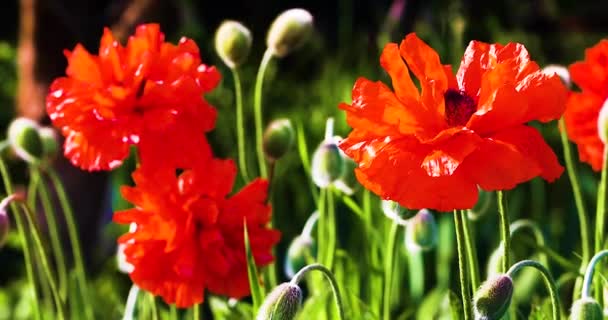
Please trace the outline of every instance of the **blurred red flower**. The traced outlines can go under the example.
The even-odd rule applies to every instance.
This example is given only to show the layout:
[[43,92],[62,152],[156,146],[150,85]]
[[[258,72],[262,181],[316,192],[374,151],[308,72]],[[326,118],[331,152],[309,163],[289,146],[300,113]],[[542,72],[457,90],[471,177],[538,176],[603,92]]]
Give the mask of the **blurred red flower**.
[[199,49],[192,39],[182,38],[177,45],[164,42],[164,35],[157,24],[139,25],[124,47],[115,40],[110,30],[105,28],[101,41],[98,55],[92,55],[79,43],[72,52],[66,50],[65,54],[68,60],[67,76],[56,79],[52,84],[47,99],[47,111],[53,123],[66,138],[64,152],[74,165],[86,170],[110,170],[120,165],[128,154],[130,145],[138,145],[149,134],[162,131],[165,135],[174,132],[171,128],[178,126],[186,119],[191,123],[187,125],[196,134],[211,130],[214,126],[217,111],[202,98],[202,94],[211,91],[218,83],[221,77],[215,68],[201,64]]
[[599,138],[597,125],[599,112],[608,97],[608,40],[603,40],[585,51],[585,60],[571,65],[569,69],[572,81],[580,87],[582,92],[572,92],[567,101],[567,108],[564,114],[567,132],[570,139],[577,144],[580,160],[591,165],[594,171],[600,171],[602,167],[604,145]]
[[[355,83],[352,94],[352,104],[341,104],[340,108],[346,111],[347,121],[353,130],[340,146],[344,152],[358,163],[356,174],[359,181],[367,188],[384,198],[393,200],[410,209],[428,208],[444,211],[470,208],[475,205],[478,195],[478,186],[485,190],[499,190],[510,189],[537,176],[552,182],[564,172],[555,155],[537,130],[524,124],[533,120],[547,121],[558,119],[564,111],[567,91],[557,75],[544,75],[537,64],[530,60],[528,52],[523,45],[514,43],[503,45],[471,41],[455,77],[450,66],[442,65],[436,52],[414,34],[409,34],[400,45],[389,43],[384,49],[379,62],[392,78],[394,92],[382,83],[360,78]],[[410,77],[408,69],[417,77],[421,88],[420,92]]]
[[210,292],[235,298],[242,298],[250,293],[244,244],[244,221],[246,221],[254,258],[258,266],[268,265],[273,259],[271,248],[279,241],[280,233],[267,227],[271,214],[271,207],[266,204],[268,181],[259,179],[253,181],[231,197],[226,197],[233,187],[236,171],[233,161],[208,158],[204,160],[199,159],[199,165],[182,172],[167,166],[150,167],[144,164],[133,173],[135,187],[123,187],[121,191],[124,197],[133,204],[135,208],[114,213],[114,221],[124,224],[135,224],[134,230],[120,237],[118,242],[125,245],[126,261],[134,267],[130,275],[134,283],[140,287],[162,297],[168,303],[181,307],[187,307],[203,302],[205,289]]

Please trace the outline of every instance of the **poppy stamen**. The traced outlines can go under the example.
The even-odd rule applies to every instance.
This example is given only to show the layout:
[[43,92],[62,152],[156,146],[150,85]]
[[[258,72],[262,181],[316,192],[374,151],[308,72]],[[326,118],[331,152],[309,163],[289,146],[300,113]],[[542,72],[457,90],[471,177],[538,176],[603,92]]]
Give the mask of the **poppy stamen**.
[[449,126],[465,126],[470,118],[477,108],[475,100],[463,91],[453,89],[449,89],[444,93],[445,105],[445,115],[446,121]]

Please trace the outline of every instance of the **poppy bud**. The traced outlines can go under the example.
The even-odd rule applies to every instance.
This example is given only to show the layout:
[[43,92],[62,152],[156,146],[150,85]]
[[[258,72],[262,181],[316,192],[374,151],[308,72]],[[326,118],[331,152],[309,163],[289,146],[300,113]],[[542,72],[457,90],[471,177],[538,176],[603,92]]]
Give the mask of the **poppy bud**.
[[49,127],[43,127],[39,129],[39,134],[42,142],[43,150],[44,157],[49,158],[53,158],[57,155],[59,148],[59,144],[57,135],[54,129]]
[[603,320],[603,316],[601,307],[597,301],[593,299],[588,297],[589,298],[582,298],[574,302],[572,306],[570,317],[571,320]]
[[6,208],[1,208],[0,211],[0,248],[2,248],[6,242],[7,240],[10,229],[10,222]]
[[313,181],[319,188],[325,188],[342,176],[345,169],[345,162],[340,150],[338,147],[336,142],[331,139],[322,142],[314,153],[313,155],[311,167]]
[[408,220],[406,227],[406,238],[405,236],[406,245],[409,249],[426,251],[432,249],[436,243],[438,235],[436,220],[430,211],[426,209],[421,209],[415,216]]
[[39,133],[39,127],[37,123],[27,118],[17,118],[10,123],[8,130],[8,139],[15,153],[23,160],[30,163],[35,163],[40,159],[43,153],[43,146],[41,137]]
[[227,20],[222,23],[217,30],[215,36],[215,48],[219,56],[228,67],[232,69],[237,68],[245,62],[249,55],[252,43],[252,38],[250,30],[240,23],[236,21]]
[[293,126],[289,119],[278,119],[271,122],[265,130],[263,140],[263,146],[264,152],[267,158],[272,161],[275,161],[282,157],[293,145],[295,138],[295,134]]
[[406,225],[408,220],[413,217],[416,213],[415,211],[409,210],[403,207],[397,202],[389,200],[382,200],[381,204],[383,213],[390,219],[397,223],[402,225]]
[[567,68],[563,66],[559,65],[547,65],[546,67],[542,69],[542,72],[548,75],[552,75],[555,74],[560,77],[563,83],[567,88],[571,88],[571,80],[569,72]]
[[600,139],[604,144],[608,144],[608,100],[606,100],[603,105],[599,113],[597,126],[598,128],[598,134]]
[[357,179],[355,174],[355,170],[357,167],[357,163],[350,158],[346,156],[342,153],[344,161],[344,170],[342,175],[335,183],[335,187],[344,193],[348,195],[352,195],[356,190],[359,185],[360,185]]
[[283,57],[287,55],[292,51],[303,45],[313,31],[313,17],[309,12],[303,9],[291,9],[282,13],[275,19],[270,28],[267,37],[267,47],[272,50],[272,55],[279,57]]
[[315,258],[317,254],[317,244],[313,237],[306,235],[299,235],[293,239],[288,249],[284,267],[286,275],[290,278],[293,278],[297,271],[306,266],[310,261],[310,260]]
[[512,279],[508,275],[501,274],[487,280],[480,287],[475,294],[474,299],[474,305],[475,319],[482,320],[498,320],[505,314],[511,302],[514,288]]
[[298,285],[286,282],[281,284],[272,290],[265,299],[256,316],[256,320],[269,320],[273,319],[290,320],[295,319],[295,316],[301,306],[302,300],[302,291]]

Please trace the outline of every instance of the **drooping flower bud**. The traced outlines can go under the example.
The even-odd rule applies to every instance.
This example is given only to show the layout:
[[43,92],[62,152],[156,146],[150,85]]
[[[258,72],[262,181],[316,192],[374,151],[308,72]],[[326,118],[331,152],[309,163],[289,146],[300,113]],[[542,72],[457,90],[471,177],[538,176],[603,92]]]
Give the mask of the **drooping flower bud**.
[[432,213],[426,209],[421,209],[415,216],[408,220],[406,227],[406,234],[405,239],[407,247],[412,250],[422,250],[424,251],[432,249],[436,244],[438,236],[438,229],[436,221]]
[[59,147],[58,137],[54,129],[50,127],[43,127],[39,129],[40,136],[42,143],[43,149],[43,153],[45,158],[54,158],[57,154],[59,150],[60,146]]
[[43,154],[43,146],[41,137],[39,133],[39,127],[37,123],[27,118],[17,118],[10,123],[8,130],[8,139],[15,153],[23,160],[30,163],[34,163],[38,162]]
[[277,319],[286,320],[290,320],[294,319],[301,306],[302,300],[302,291],[298,285],[290,283],[282,283],[271,291],[265,299],[256,316],[256,320],[273,320]]
[[275,161],[284,156],[294,143],[295,139],[295,134],[293,126],[290,120],[285,118],[283,119],[278,119],[271,122],[265,130],[263,138],[263,149],[266,156],[270,161]]
[[352,160],[352,159],[341,153],[343,157],[344,161],[344,167],[343,174],[335,182],[335,187],[339,190],[348,195],[352,195],[357,189],[360,185],[357,179],[355,174],[355,170],[357,167],[357,163]]
[[314,153],[311,164],[312,178],[316,185],[321,188],[325,188],[342,176],[345,169],[345,162],[340,150],[334,138],[322,142]]
[[215,36],[215,48],[219,56],[228,67],[232,69],[236,68],[243,64],[247,60],[252,44],[252,38],[250,30],[240,23],[236,21],[227,20],[222,23],[217,30]]
[[273,22],[269,30],[267,37],[267,46],[271,49],[274,56],[283,57],[287,55],[292,51],[303,45],[311,34],[313,29],[313,17],[307,10],[301,9],[290,9],[280,14]]
[[505,314],[511,302],[514,288],[512,279],[506,275],[502,274],[493,277],[485,281],[477,291],[474,297],[474,305],[475,319],[480,320],[498,320]]
[[570,316],[570,320],[603,320],[602,308],[597,301],[591,298],[581,298],[573,303]]
[[313,237],[308,235],[299,235],[293,239],[288,249],[284,267],[287,277],[291,278],[301,269],[311,262],[310,260],[314,260],[317,254],[317,244]]
[[10,229],[10,221],[6,208],[0,208],[0,248],[2,248],[5,244],[7,240]]
[[547,65],[546,67],[542,69],[542,72],[548,75],[552,75],[555,74],[560,77],[562,81],[567,88],[571,88],[571,80],[570,75],[568,70],[565,66],[557,65]]
[[598,117],[597,128],[598,126],[598,134],[600,139],[604,144],[608,144],[608,99],[607,99],[600,110]]
[[403,207],[397,202],[389,200],[382,200],[381,205],[383,213],[390,219],[397,223],[401,225],[406,225],[408,220],[413,217],[416,213],[416,211],[409,210]]

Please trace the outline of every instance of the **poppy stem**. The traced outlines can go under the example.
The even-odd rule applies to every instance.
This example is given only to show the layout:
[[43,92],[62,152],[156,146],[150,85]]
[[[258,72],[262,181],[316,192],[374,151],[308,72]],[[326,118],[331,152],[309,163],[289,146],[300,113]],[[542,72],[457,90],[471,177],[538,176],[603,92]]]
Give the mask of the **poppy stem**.
[[506,272],[509,268],[510,264],[510,233],[510,226],[507,209],[506,198],[503,191],[497,191],[498,208],[500,219],[501,236],[502,250],[502,272]]
[[[524,219],[519,220],[515,221],[511,224],[510,229],[510,238],[513,239],[514,235],[518,232],[528,229],[532,232],[537,248],[541,247],[545,247],[545,239],[538,225],[532,220]],[[542,264],[548,265],[548,254],[541,250],[542,254],[539,259]]]
[[467,269],[466,247],[464,238],[463,221],[463,211],[459,210],[454,210],[455,229],[458,255],[459,271],[460,284],[462,299],[464,314],[464,319],[468,320],[472,319],[472,311],[471,294],[469,290],[469,279]]
[[[604,144],[603,164],[600,183],[598,188],[597,197],[596,219],[595,250],[596,256],[603,249],[604,235],[604,226],[606,222],[606,197],[608,197],[608,144]],[[595,297],[598,302],[602,304],[602,287],[600,282],[598,281],[595,287]]]
[[524,260],[516,263],[506,272],[507,276],[511,277],[523,267],[532,267],[538,270],[542,275],[545,281],[545,283],[550,294],[552,305],[552,311],[553,319],[557,320],[561,319],[560,307],[559,294],[554,280],[551,274],[547,268],[538,262],[531,260]]
[[191,319],[195,320],[199,320],[200,318],[200,304],[195,304],[192,309],[192,314],[193,318]]
[[230,68],[234,79],[235,92],[236,100],[236,120],[237,138],[238,158],[239,170],[243,179],[244,179],[245,183],[249,182],[250,180],[248,173],[246,158],[245,144],[244,125],[243,107],[242,96],[242,89],[240,77],[239,72],[237,68]]
[[[581,274],[585,271],[587,262],[590,258],[590,240],[587,214],[575,165],[570,144],[568,140],[566,123],[563,117],[559,121],[560,133],[567,173],[571,183],[572,189],[577,210],[581,236],[582,257],[580,268]],[[579,289],[581,285],[581,279],[578,278],[575,285],[573,301],[578,299]]]
[[[56,219],[56,213],[51,203],[48,188],[45,181],[42,180],[40,170],[34,166],[30,166],[30,182],[33,186],[34,191],[40,189],[40,198],[48,228],[50,239],[51,248],[55,259],[59,283],[59,292],[62,300],[66,299],[67,291],[67,272],[66,261],[59,235],[59,230]],[[32,195],[32,198],[27,200],[31,208],[36,208],[36,197]]]
[[390,317],[391,293],[393,277],[394,263],[395,254],[396,240],[398,233],[399,228],[399,224],[391,221],[391,226],[388,234],[387,243],[384,262],[384,275],[385,277],[383,295],[383,319],[386,320],[392,319]]
[[133,284],[130,290],[128,295],[124,313],[122,320],[132,320],[135,309],[137,303],[137,299],[140,291],[138,286],[134,284]]
[[471,277],[471,286],[473,295],[477,289],[480,285],[477,250],[475,244],[473,232],[472,232],[468,215],[468,210],[461,210],[461,214],[463,222],[464,239],[469,263],[469,269]]
[[254,94],[254,109],[255,125],[256,147],[260,176],[263,178],[267,178],[267,171],[263,146],[263,133],[262,98],[264,75],[268,65],[273,56],[272,51],[273,50],[267,49],[264,54],[257,73]]
[[[603,258],[608,256],[608,250],[604,250],[599,252],[593,257],[589,263],[585,273],[584,278],[582,292],[582,298],[591,298],[591,287],[593,280],[594,270],[599,261]],[[600,291],[601,293],[601,286]]]
[[170,310],[170,320],[177,320],[178,318],[177,310],[175,304],[172,304],[169,306]]
[[[309,158],[308,149],[305,136],[303,127],[301,121],[297,121],[296,124],[297,144],[299,156],[303,167],[305,171],[307,176],[311,176],[311,168]],[[312,179],[307,179],[311,194],[315,202],[318,202],[319,194],[315,185]]]
[[308,272],[316,270],[322,272],[325,277],[329,282],[332,289],[333,294],[336,307],[338,310],[338,319],[342,320],[346,319],[342,300],[338,285],[334,275],[329,269],[325,267],[321,264],[312,264],[304,267],[299,271],[294,276],[290,282],[292,284],[298,285],[303,278]]
[[75,264],[76,277],[81,293],[85,315],[86,319],[93,319],[94,317],[90,302],[87,280],[78,232],[78,228],[73,211],[61,180],[55,170],[51,167],[48,167],[47,173],[52,182],[58,197],[60,205],[61,205],[67,227],[69,239]]
[[332,191],[330,186],[326,193],[327,200],[327,204],[328,232],[328,244],[327,261],[326,265],[330,270],[333,269],[333,265],[337,246],[337,230],[336,219],[335,204]]

